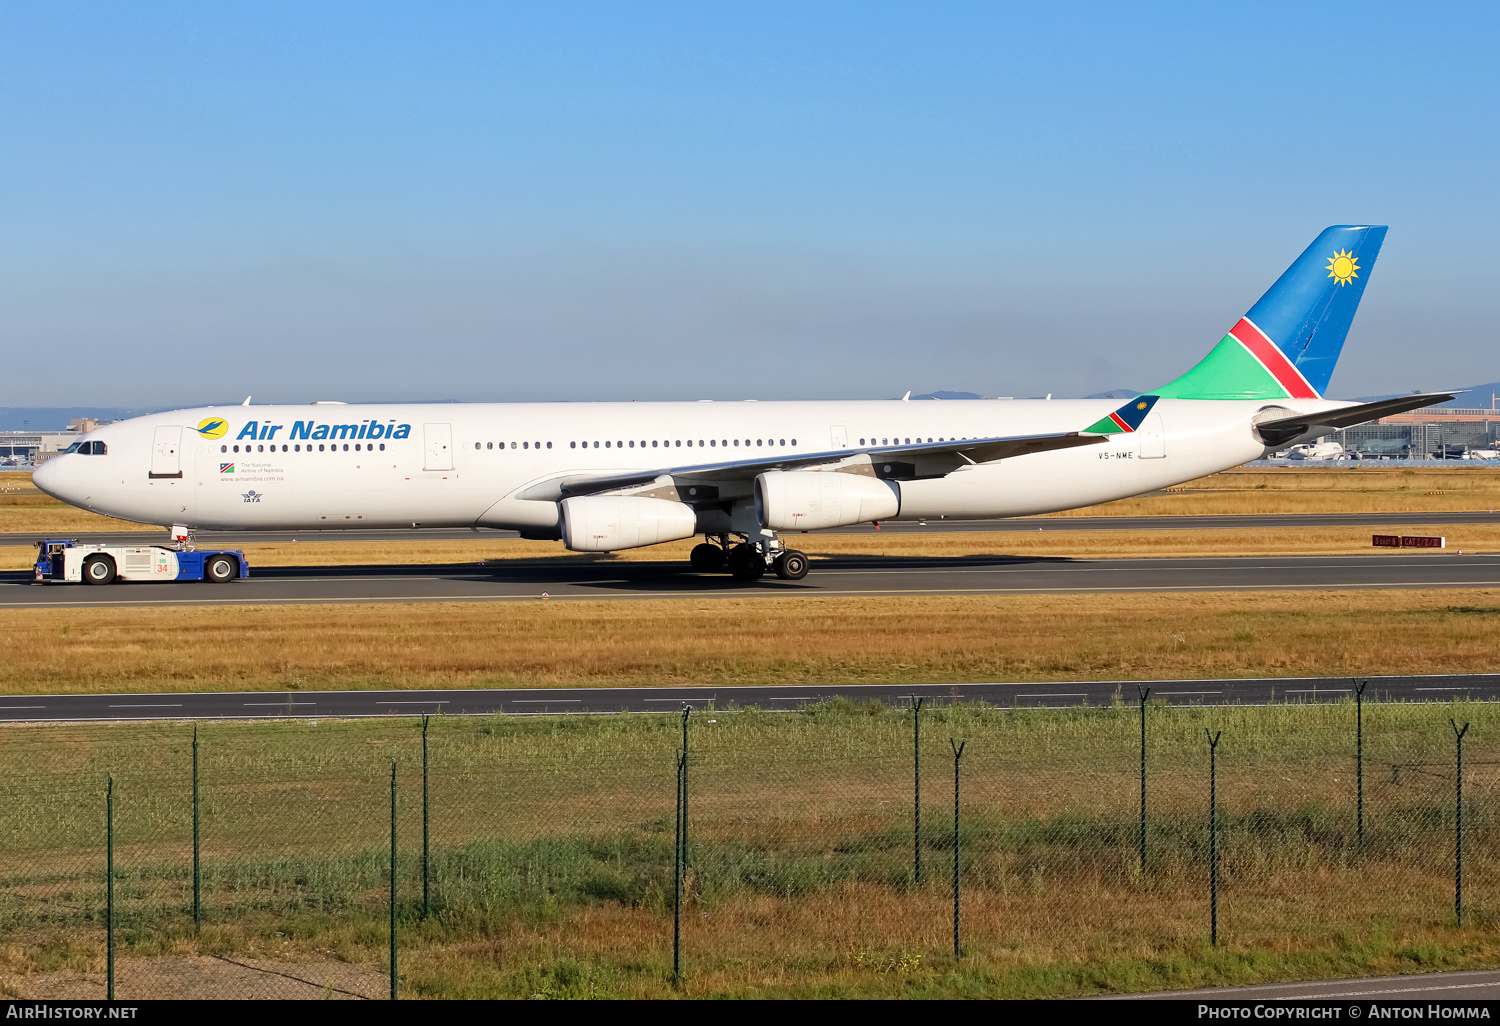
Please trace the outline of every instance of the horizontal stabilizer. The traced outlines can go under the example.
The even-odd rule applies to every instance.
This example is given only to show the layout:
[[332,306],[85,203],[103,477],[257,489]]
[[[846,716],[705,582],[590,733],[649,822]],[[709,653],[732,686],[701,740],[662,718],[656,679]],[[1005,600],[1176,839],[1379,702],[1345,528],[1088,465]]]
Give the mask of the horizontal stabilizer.
[[791,470],[836,463],[866,454],[874,462],[943,461],[945,457],[952,463],[938,472],[945,473],[970,465],[1041,452],[1105,442],[1106,436],[1066,433],[954,440],[945,442],[873,447],[744,460],[664,467],[620,474],[563,477],[533,485],[517,496],[521,498],[550,501],[647,484],[664,476],[688,481],[749,480],[766,471]]
[[1462,389],[1449,392],[1422,393],[1374,402],[1258,422],[1254,427],[1267,446],[1278,447],[1304,435],[1324,429],[1334,430],[1371,422],[1378,419],[1444,402],[1462,394]]

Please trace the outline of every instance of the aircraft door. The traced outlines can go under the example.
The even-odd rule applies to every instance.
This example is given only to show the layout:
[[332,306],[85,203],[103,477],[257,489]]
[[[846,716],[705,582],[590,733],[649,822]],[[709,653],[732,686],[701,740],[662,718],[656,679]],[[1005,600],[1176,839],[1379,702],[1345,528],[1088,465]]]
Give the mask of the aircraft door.
[[845,425],[833,425],[831,428],[831,448],[834,450],[841,450],[847,448],[847,430]]
[[149,478],[182,478],[180,457],[182,426],[160,426],[155,429]]
[[1141,459],[1165,458],[1166,454],[1166,442],[1161,415],[1154,411],[1146,417],[1138,432],[1139,446],[1139,455]]
[[446,423],[436,424],[424,424],[425,453],[424,458],[424,471],[447,471],[453,469],[452,434],[451,424]]

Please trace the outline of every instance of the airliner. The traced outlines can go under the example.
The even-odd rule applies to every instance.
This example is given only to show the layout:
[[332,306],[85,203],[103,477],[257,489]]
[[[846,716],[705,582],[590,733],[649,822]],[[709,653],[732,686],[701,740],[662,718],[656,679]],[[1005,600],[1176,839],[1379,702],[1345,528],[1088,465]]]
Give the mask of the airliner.
[[866,522],[1017,517],[1088,506],[1196,479],[1354,424],[1448,400],[1456,393],[1425,393],[1372,403],[1341,402],[1323,397],[1387,230],[1385,226],[1336,226],[1325,229],[1198,364],[1171,382],[1118,406],[1118,400],[733,401],[505,404],[249,406],[204,407],[102,425],[35,470],[33,481],[47,495],[119,519],[164,526],[176,544],[190,546],[195,530],[499,528],[587,552],[620,550],[703,536],[689,556],[692,569],[752,581],[770,572],[793,581],[808,574],[808,557],[787,545],[788,535]]

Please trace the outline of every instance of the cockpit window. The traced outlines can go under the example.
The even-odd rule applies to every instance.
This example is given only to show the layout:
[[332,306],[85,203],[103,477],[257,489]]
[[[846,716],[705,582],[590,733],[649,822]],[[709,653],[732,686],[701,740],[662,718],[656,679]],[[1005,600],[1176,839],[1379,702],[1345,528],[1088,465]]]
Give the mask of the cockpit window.
[[107,455],[107,447],[105,443],[101,441],[94,441],[92,444],[92,455]]
[[62,454],[69,454],[78,452],[81,443],[77,442],[74,442],[65,449]]

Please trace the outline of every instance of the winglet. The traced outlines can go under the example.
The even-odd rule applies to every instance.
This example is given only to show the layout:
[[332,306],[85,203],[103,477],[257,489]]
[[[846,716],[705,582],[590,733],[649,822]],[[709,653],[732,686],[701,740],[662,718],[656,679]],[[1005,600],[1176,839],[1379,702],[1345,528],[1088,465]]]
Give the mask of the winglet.
[[1102,434],[1131,433],[1136,431],[1159,399],[1157,395],[1141,395],[1131,400],[1084,430],[1084,434]]

